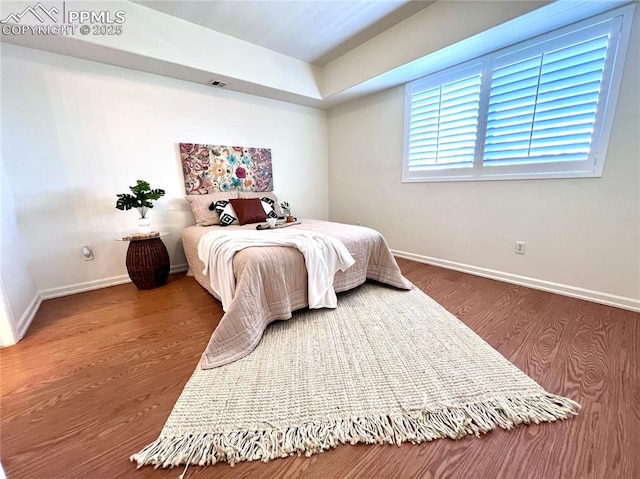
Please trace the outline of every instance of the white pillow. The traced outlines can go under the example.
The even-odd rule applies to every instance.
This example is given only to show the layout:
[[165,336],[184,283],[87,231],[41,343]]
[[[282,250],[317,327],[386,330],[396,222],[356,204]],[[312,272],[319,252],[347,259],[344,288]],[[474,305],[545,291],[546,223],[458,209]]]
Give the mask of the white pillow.
[[221,226],[227,226],[232,224],[237,221],[237,215],[230,202],[226,200],[220,200],[215,202],[215,209],[219,216]]
[[278,218],[278,215],[275,209],[275,201],[271,198],[265,197],[261,197],[263,198],[260,198],[262,206],[268,218]]
[[218,192],[201,195],[188,195],[185,197],[191,208],[196,224],[202,226],[216,225],[220,223],[218,214],[215,210],[215,202],[221,200],[227,200],[238,197],[238,191],[230,191],[228,192]]

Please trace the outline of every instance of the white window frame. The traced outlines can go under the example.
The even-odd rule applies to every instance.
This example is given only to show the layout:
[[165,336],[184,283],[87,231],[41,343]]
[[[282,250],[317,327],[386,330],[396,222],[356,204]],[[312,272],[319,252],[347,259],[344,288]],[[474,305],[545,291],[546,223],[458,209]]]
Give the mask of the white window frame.
[[[528,179],[602,177],[622,74],[633,18],[634,5],[628,5],[504,48],[483,56],[474,58],[446,69],[438,71],[409,83],[405,87],[405,96],[402,182],[462,181]],[[610,32],[610,39],[598,104],[594,125],[589,156],[583,161],[546,162],[495,166],[484,166],[483,161],[486,122],[492,71],[497,65],[519,55],[524,50],[540,48],[542,44],[563,44],[569,38],[581,35],[585,30]],[[410,132],[411,100],[414,93],[434,88],[444,83],[461,78],[467,70],[478,68],[477,64],[482,64],[482,90],[480,102],[480,113],[473,166],[449,168],[445,165],[410,169],[408,164]]]

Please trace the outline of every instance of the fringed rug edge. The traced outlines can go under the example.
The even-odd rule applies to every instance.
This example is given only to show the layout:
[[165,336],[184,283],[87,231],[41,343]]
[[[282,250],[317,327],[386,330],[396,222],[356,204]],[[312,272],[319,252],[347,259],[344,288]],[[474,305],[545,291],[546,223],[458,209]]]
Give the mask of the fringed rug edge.
[[581,406],[571,399],[547,393],[541,395],[525,397],[493,399],[477,403],[446,407],[437,411],[405,411],[401,414],[364,418],[343,419],[319,424],[307,423],[282,430],[278,429],[224,433],[185,434],[177,436],[161,436],[138,453],[131,456],[130,460],[137,463],[139,468],[145,465],[165,468],[183,465],[212,465],[218,462],[227,462],[233,467],[237,462],[260,460],[264,462],[297,454],[309,456],[343,444],[400,444],[404,442],[419,443],[441,438],[459,439],[470,434],[478,436],[499,427],[509,429],[520,424],[548,422],[570,418],[576,415]]

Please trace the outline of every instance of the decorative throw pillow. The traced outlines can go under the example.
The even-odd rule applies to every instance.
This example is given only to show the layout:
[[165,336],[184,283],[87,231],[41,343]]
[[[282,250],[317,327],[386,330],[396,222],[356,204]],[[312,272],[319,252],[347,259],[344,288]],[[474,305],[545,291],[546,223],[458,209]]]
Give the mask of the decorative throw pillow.
[[258,198],[262,199],[264,198],[268,198],[274,201],[274,211],[278,217],[283,216],[280,209],[278,200],[275,194],[271,191],[256,192],[252,191],[239,191],[239,198]]
[[278,216],[275,210],[275,201],[272,199],[267,197],[263,197],[259,199],[261,200],[262,206],[268,218],[278,218]]
[[235,212],[240,225],[262,222],[266,221],[267,217],[267,214],[263,208],[261,200],[257,198],[251,199],[231,199],[230,202]]
[[215,206],[214,207],[219,216],[221,226],[227,226],[233,224],[237,220],[237,216],[234,210],[233,206],[230,201],[224,200],[220,200],[215,202]]

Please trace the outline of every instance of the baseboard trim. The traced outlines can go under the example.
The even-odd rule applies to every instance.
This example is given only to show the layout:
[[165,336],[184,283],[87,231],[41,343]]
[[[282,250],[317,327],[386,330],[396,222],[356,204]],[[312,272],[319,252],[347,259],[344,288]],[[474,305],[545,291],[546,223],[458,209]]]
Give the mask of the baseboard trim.
[[183,264],[175,265],[171,266],[170,270],[170,274],[185,272],[188,270],[188,264],[184,263]]
[[[114,286],[131,282],[131,281],[128,275],[120,275],[113,277],[73,284],[41,291],[40,296],[42,300],[56,298],[103,288]],[[172,265],[170,269],[170,274],[184,272],[188,270],[188,264],[184,264]]]
[[62,286],[41,291],[41,297],[45,300],[89,291],[108,287],[123,284],[131,281],[128,275],[121,275],[113,277]]
[[633,311],[640,312],[640,300],[582,288],[499,271],[427,256],[391,249],[392,253],[398,257],[466,273],[487,278],[549,292]]
[[16,342],[22,339],[26,333],[34,318],[42,302],[42,298],[40,294],[36,293],[30,302],[25,310],[16,323],[16,331],[17,335]]

